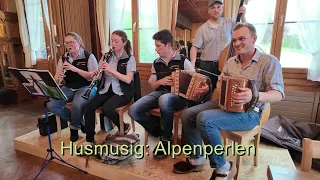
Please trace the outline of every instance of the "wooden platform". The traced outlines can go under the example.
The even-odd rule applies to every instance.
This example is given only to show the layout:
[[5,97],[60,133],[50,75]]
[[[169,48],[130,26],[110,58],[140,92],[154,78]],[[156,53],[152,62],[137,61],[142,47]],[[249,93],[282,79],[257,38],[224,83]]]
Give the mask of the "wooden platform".
[[[89,162],[89,167],[85,168],[85,157],[72,156],[65,150],[66,154],[62,158],[66,161],[96,176],[107,179],[150,179],[154,180],[159,179],[191,179],[195,180],[210,179],[213,169],[209,166],[209,162],[207,159],[207,165],[204,171],[196,173],[185,174],[183,175],[173,173],[173,163],[186,159],[184,155],[178,156],[175,160],[170,157],[163,160],[154,160],[152,155],[146,156],[142,159],[135,158],[134,156],[115,165],[109,165],[101,163],[92,157]],[[295,167],[290,155],[286,149],[276,147],[264,144],[261,144],[260,151],[260,162],[258,167],[253,166],[253,156],[244,156],[243,159],[242,170],[240,173],[240,179],[267,179],[267,169],[268,165],[272,165],[295,169]],[[43,158],[47,155],[48,142],[48,138],[40,136],[37,130],[21,136],[14,139],[14,143],[15,149],[21,151]],[[61,153],[61,141],[65,144],[69,144],[69,128],[62,130],[62,137],[58,139],[56,134],[52,134],[52,144],[55,151],[60,155]],[[156,138],[150,137],[149,140],[149,153],[152,153],[152,151],[158,141]],[[136,133],[140,134],[140,144],[143,145],[144,134],[143,128],[139,125],[136,124],[137,129]],[[95,138],[97,142],[101,141],[105,138],[106,133],[102,131],[98,131],[98,127],[96,131],[97,133]],[[84,140],[85,136],[81,133],[81,139],[74,144],[80,145]],[[235,161],[235,156],[228,156],[227,159]],[[118,129],[115,129],[110,132],[113,133]],[[128,120],[130,118],[124,118]],[[54,162],[58,162],[55,159]]]

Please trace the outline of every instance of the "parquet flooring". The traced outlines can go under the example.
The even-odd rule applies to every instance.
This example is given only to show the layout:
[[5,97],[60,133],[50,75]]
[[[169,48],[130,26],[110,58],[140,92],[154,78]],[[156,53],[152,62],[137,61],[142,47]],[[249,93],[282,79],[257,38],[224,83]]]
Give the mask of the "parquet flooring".
[[[8,108],[4,106],[0,106],[0,180],[30,180],[34,178],[37,173],[38,173],[43,162],[43,159],[29,154],[18,151],[15,151],[13,142],[14,138],[20,136],[37,129],[37,116],[34,116],[8,110]],[[38,179],[41,180],[83,180],[101,180],[101,178],[97,177],[87,174],[80,173],[75,170],[58,164],[51,161],[45,169],[40,175]]]

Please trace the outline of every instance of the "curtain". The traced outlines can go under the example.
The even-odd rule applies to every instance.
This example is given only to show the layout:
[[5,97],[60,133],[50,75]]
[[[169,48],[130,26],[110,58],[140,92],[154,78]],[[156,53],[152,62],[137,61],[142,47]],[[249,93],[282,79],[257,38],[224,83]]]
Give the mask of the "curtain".
[[44,12],[44,16],[46,23],[47,28],[48,26],[49,35],[51,32],[50,26],[49,13],[48,8],[48,4],[47,0],[41,0],[42,2],[42,8]]
[[223,3],[223,16],[225,17],[236,18],[237,16],[240,3],[241,0],[224,0]]
[[158,16],[159,30],[167,29],[172,31],[173,33],[176,25],[177,15],[178,4],[178,0],[158,0]]
[[26,14],[26,18],[29,32],[29,36],[31,52],[31,64],[34,65],[36,64],[37,54],[37,52],[40,48],[41,43],[41,39],[39,35],[42,27],[41,26],[41,21],[38,17],[42,17],[42,9],[37,7],[40,1],[36,0],[24,0],[25,10]]
[[297,22],[301,35],[299,37],[302,47],[302,49],[312,54],[312,60],[308,69],[308,73],[307,78],[309,80],[316,81],[320,81],[320,41],[319,43],[320,37],[320,10],[319,12],[320,6],[320,1],[308,0],[302,1],[297,1],[297,15],[298,19]]
[[109,51],[109,30],[110,26],[109,25],[110,9],[110,1],[108,0],[96,0],[96,4],[97,10],[96,14],[97,18],[98,29],[101,47],[101,53],[104,54]]
[[25,65],[27,68],[31,67],[36,64],[36,61],[32,61],[31,58],[31,47],[30,43],[29,36],[28,28],[25,14],[25,10],[24,6],[23,1],[19,0],[15,0],[17,11],[19,26],[19,31],[25,57]]

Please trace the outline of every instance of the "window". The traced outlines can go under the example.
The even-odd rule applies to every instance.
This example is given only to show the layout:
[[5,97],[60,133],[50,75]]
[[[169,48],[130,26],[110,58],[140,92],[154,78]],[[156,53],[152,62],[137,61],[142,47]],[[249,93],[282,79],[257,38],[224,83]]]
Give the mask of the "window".
[[[152,63],[157,56],[157,54],[155,51],[154,41],[152,38],[153,34],[158,31],[158,21],[157,4],[157,0],[134,0],[130,1],[126,0],[111,0],[110,3],[110,13],[112,17],[110,20],[110,34],[115,30],[122,29],[127,33],[128,37],[132,44],[134,53],[138,61],[142,63]],[[135,31],[134,32],[132,26],[134,26]],[[138,13],[135,13],[138,11],[135,9],[139,9]]]
[[29,31],[29,35],[31,46],[32,49],[35,50],[35,54],[37,59],[47,59],[46,41],[45,37],[44,22],[43,12],[42,14],[41,0],[25,0],[26,19],[27,21]]
[[[112,14],[112,18],[110,20],[110,33],[111,33],[116,30],[123,30],[125,31],[127,35],[129,40],[132,42],[132,6],[131,1],[123,0],[113,0],[109,3],[111,3],[111,10],[110,14]],[[110,38],[111,40],[111,35]]]
[[139,51],[140,63],[152,63],[157,56],[158,56],[155,50],[154,39],[153,41],[152,37],[158,30],[158,15],[157,4],[157,0],[139,0],[139,47],[140,45]]
[[[280,60],[282,67],[299,68],[308,68],[312,59],[312,55],[306,51],[303,47],[302,38],[302,32],[297,21],[299,17],[299,13],[297,13],[298,8],[297,0],[290,0],[287,4],[287,8],[284,26],[283,37],[281,49],[281,53]],[[306,21],[311,24],[317,24],[312,20],[316,19],[317,11],[317,6],[313,5],[312,1],[303,3],[304,8],[308,8],[308,13]],[[314,32],[316,32],[315,30],[314,28]]]
[[[248,22],[253,24],[255,27],[257,31],[257,37],[256,46],[258,46],[262,50],[267,53],[271,53],[271,48],[272,34],[274,21],[274,17],[276,4],[276,0],[270,0],[264,1],[256,0],[252,0],[248,3],[247,7],[246,18]],[[259,7],[265,7],[263,8],[257,8]]]
[[[303,39],[305,39],[308,34],[303,32],[304,24],[308,23],[310,28],[308,33],[317,33],[316,20],[319,11],[317,6],[315,6],[312,0],[303,1],[303,3],[298,0],[270,0],[266,1],[256,0],[250,0],[247,6],[247,11],[246,15],[247,21],[255,25],[257,32],[258,39],[257,40],[256,45],[262,48],[263,51],[270,53],[279,58],[282,67],[289,68],[308,68],[312,59],[312,54],[306,50]],[[307,9],[306,13],[301,11],[301,9]],[[299,19],[304,21],[299,24]]]

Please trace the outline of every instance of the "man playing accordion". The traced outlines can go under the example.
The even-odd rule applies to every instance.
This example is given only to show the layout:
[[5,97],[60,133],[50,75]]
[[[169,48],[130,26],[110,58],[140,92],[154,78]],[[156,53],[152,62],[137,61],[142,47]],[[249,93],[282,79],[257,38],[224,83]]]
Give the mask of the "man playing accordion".
[[[173,42],[173,37],[169,30],[162,30],[154,34],[153,38],[155,41],[156,50],[160,57],[155,60],[151,69],[151,75],[149,79],[149,84],[155,91],[141,98],[131,106],[128,112],[129,116],[140,124],[152,135],[156,137],[161,136],[160,140],[165,148],[168,153],[168,145],[172,138],[173,120],[175,110],[176,111],[185,108],[188,104],[188,100],[171,92],[171,86],[173,85],[172,72],[177,69],[181,70],[196,71],[189,60],[174,51],[172,46]],[[160,108],[161,116],[163,123],[163,132],[161,132],[160,122],[159,118],[155,120],[146,114],[148,111],[155,108]],[[153,156],[156,158],[162,158],[166,157],[163,151],[159,151]]]
[[[220,109],[217,103],[210,101],[187,109],[182,112],[183,135],[186,141],[192,148],[196,145],[201,145],[203,140],[204,144],[209,145],[213,148],[218,145],[222,145],[221,138],[219,130],[236,131],[251,130],[259,123],[260,117],[266,102],[273,102],[280,101],[284,96],[284,86],[281,66],[277,58],[271,55],[260,52],[255,48],[256,34],[256,29],[252,24],[246,23],[239,23],[233,28],[232,43],[238,55],[231,58],[226,62],[221,75],[222,76],[227,74],[232,77],[240,77],[255,80],[258,91],[258,101],[253,111],[247,112],[228,112]],[[218,155],[213,152],[209,157],[211,167],[215,169],[212,175],[211,179],[232,179],[237,172],[235,163],[227,162],[223,155]],[[175,173],[186,173],[203,170],[203,166],[205,158],[197,147],[195,153],[185,161],[178,162],[174,166]],[[231,95],[234,104],[247,104],[253,100],[253,95],[250,88],[237,88],[237,92]],[[205,93],[210,89],[204,87],[201,93]],[[217,88],[220,88],[220,81],[217,81]]]

